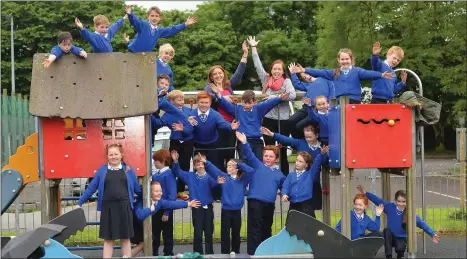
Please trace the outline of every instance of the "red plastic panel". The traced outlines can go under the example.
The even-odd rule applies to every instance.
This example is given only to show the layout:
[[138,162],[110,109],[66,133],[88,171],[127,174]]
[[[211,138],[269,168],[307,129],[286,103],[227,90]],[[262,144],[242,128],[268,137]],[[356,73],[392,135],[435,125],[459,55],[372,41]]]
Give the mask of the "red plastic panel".
[[375,104],[353,105],[346,105],[346,166],[349,168],[407,168],[412,166],[412,109],[399,104]]
[[93,177],[96,170],[101,166],[107,163],[107,158],[105,152],[106,144],[121,143],[124,150],[124,160],[132,166],[138,176],[142,176],[147,172],[146,165],[146,157],[144,116],[125,118],[123,125],[121,120],[107,120],[106,128],[103,128],[103,120],[85,120],[85,127],[83,127],[81,119],[41,118],[42,128],[43,150],[45,177],[49,179],[72,178],[84,178]]

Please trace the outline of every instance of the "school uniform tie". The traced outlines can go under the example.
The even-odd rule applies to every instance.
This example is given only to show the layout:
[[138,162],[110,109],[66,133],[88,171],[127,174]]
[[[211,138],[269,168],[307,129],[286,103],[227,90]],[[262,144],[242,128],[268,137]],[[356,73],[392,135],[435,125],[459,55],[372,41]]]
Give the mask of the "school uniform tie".
[[200,114],[200,118],[202,122],[206,122],[207,118],[207,115],[205,113],[201,113],[203,114]]

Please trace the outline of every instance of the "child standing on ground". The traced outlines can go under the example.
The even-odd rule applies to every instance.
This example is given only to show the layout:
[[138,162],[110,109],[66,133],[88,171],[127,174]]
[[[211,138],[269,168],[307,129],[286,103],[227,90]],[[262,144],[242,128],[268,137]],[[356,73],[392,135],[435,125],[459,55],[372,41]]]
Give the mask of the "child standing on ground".
[[90,184],[78,201],[78,207],[80,207],[98,190],[99,194],[98,196],[97,211],[101,211],[100,220],[99,238],[104,239],[103,258],[111,258],[113,253],[113,248],[114,240],[121,239],[122,255],[127,257],[131,256],[131,249],[130,238],[134,235],[133,222],[133,202],[135,193],[139,198],[142,194],[141,189],[136,176],[132,168],[123,162],[123,147],[119,144],[111,144],[106,146],[106,151],[108,162],[109,163],[99,168]]
[[376,42],[373,46],[373,54],[370,60],[370,62],[374,71],[384,72],[388,72],[393,75],[393,79],[386,79],[382,78],[373,80],[372,85],[372,96],[371,103],[374,104],[382,103],[383,104],[387,103],[391,103],[396,93],[400,91],[405,85],[407,78],[407,73],[404,71],[401,72],[401,81],[397,83],[397,77],[393,69],[403,60],[404,56],[403,49],[397,46],[394,46],[389,49],[386,55],[386,59],[383,63],[380,58],[381,48],[380,43]]
[[95,33],[89,32],[83,25],[77,17],[75,17],[75,22],[76,26],[80,29],[80,33],[83,38],[90,44],[92,49],[94,53],[106,53],[113,52],[111,41],[123,24],[127,17],[126,15],[122,18],[109,27],[110,22],[106,16],[102,15],[98,15],[93,18],[94,24]]
[[[376,207],[376,213],[374,222],[369,216],[367,216],[365,211],[368,207],[368,197],[364,194],[357,194],[354,198],[353,202],[354,204],[354,209],[350,212],[351,218],[351,240],[357,239],[363,237],[375,236],[379,236],[380,224],[380,217],[384,209],[383,203]],[[339,232],[341,232],[341,219],[337,224],[335,229]],[[365,234],[366,230],[372,231],[374,233]]]
[[137,34],[136,35],[134,40],[128,44],[128,48],[132,53],[141,52],[152,52],[158,42],[159,38],[167,38],[175,36],[178,33],[185,29],[192,24],[196,23],[197,19],[194,17],[188,17],[185,23],[177,25],[167,28],[160,28],[158,24],[163,18],[160,8],[153,6],[147,12],[147,21],[142,21],[136,16],[132,12],[132,7],[126,7],[126,13],[128,17],[130,23],[133,27]]
[[[400,190],[395,193],[395,202],[388,202],[383,200],[372,193],[368,192],[360,185],[357,188],[360,193],[367,195],[368,199],[378,206],[383,203],[385,213],[387,217],[387,228],[383,229],[383,234],[385,241],[385,252],[386,258],[392,258],[392,247],[394,247],[398,258],[403,258],[406,248],[406,243],[407,233],[406,229],[407,219],[408,216],[406,211],[407,201],[405,191]],[[431,237],[434,243],[439,243],[439,237],[417,214],[416,219],[416,225]]]
[[366,80],[382,78],[389,79],[393,78],[392,74],[387,72],[381,73],[376,71],[366,70],[359,67],[354,67],[354,58],[350,49],[344,48],[338,51],[337,57],[338,68],[331,70],[318,70],[309,68],[305,69],[299,65],[296,66],[294,71],[297,73],[302,73],[304,72],[315,77],[321,77],[334,82],[335,96],[338,100],[340,96],[348,96],[350,104],[357,104],[361,103],[361,80]]
[[[221,218],[221,254],[228,254],[232,252],[239,254],[240,252],[240,231],[242,223],[241,210],[244,204],[246,188],[254,171],[252,168],[242,163],[238,163],[233,159],[227,162],[227,173],[222,172],[219,168],[207,160],[203,160],[206,166],[206,172],[214,179],[224,178],[226,182],[221,185],[222,189],[222,197],[221,201],[222,205]],[[230,239],[230,231],[232,236]]]
[[81,48],[72,45],[72,35],[68,32],[61,32],[58,36],[58,45],[54,46],[51,51],[48,58],[43,63],[44,67],[47,68],[55,61],[61,58],[62,55],[71,53],[75,55],[76,56],[83,58],[87,58],[87,53]]
[[173,161],[172,169],[174,174],[185,182],[188,186],[190,194],[190,200],[199,200],[201,204],[201,208],[192,208],[192,222],[194,230],[193,245],[193,251],[204,255],[202,243],[203,239],[203,234],[204,232],[205,246],[205,254],[214,254],[213,243],[214,219],[212,189],[218,185],[216,180],[215,180],[206,173],[204,159],[205,161],[205,156],[198,154],[193,159],[193,164],[196,172],[188,172],[180,169],[178,152],[174,150],[171,154]]
[[136,246],[131,249],[131,257],[136,257],[139,252],[143,250],[144,246],[144,231],[142,221],[148,217],[157,214],[159,211],[164,209],[169,210],[173,210],[185,208],[189,207],[196,208],[200,206],[199,201],[193,200],[189,202],[177,201],[167,201],[162,198],[163,193],[162,188],[160,183],[152,180],[151,185],[151,206],[148,208],[143,208],[143,201],[142,197],[138,197],[138,198],[134,205],[135,216],[134,217],[134,227],[135,235],[131,239],[131,243],[136,244]]

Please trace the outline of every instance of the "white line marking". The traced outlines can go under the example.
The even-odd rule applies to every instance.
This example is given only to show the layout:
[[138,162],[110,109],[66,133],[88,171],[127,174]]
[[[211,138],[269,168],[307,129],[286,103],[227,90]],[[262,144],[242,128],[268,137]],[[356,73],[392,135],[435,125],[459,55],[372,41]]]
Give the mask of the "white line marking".
[[458,197],[452,196],[445,194],[444,194],[437,192],[431,191],[427,191],[427,192],[435,194],[446,197],[458,200],[460,200],[460,198]]

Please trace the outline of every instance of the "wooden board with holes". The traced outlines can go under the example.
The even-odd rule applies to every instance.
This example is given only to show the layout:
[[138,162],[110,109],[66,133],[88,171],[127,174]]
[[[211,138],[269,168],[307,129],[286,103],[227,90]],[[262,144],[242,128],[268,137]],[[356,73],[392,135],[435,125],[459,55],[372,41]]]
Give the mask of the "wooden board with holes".
[[346,166],[349,168],[407,168],[412,166],[412,109],[400,104],[364,104],[362,105],[350,104],[345,106],[346,112]]
[[105,120],[106,124],[104,126],[104,120],[91,120],[51,118],[41,118],[42,132],[44,171],[47,179],[77,178],[86,178],[93,177],[96,170],[101,166],[107,164],[107,158],[105,150],[107,144],[121,143],[124,150],[124,161],[130,164],[138,176],[142,176],[147,172],[146,167],[146,158],[144,116],[138,116],[139,117],[124,118],[123,122],[119,119],[111,119]]
[[49,68],[44,68],[42,64],[49,54],[40,53],[34,55],[29,110],[32,115],[42,117],[51,117],[93,119],[128,117],[150,114],[157,110],[156,63],[156,53],[102,53],[96,54],[90,53],[86,59],[82,59],[70,54],[51,64]]

